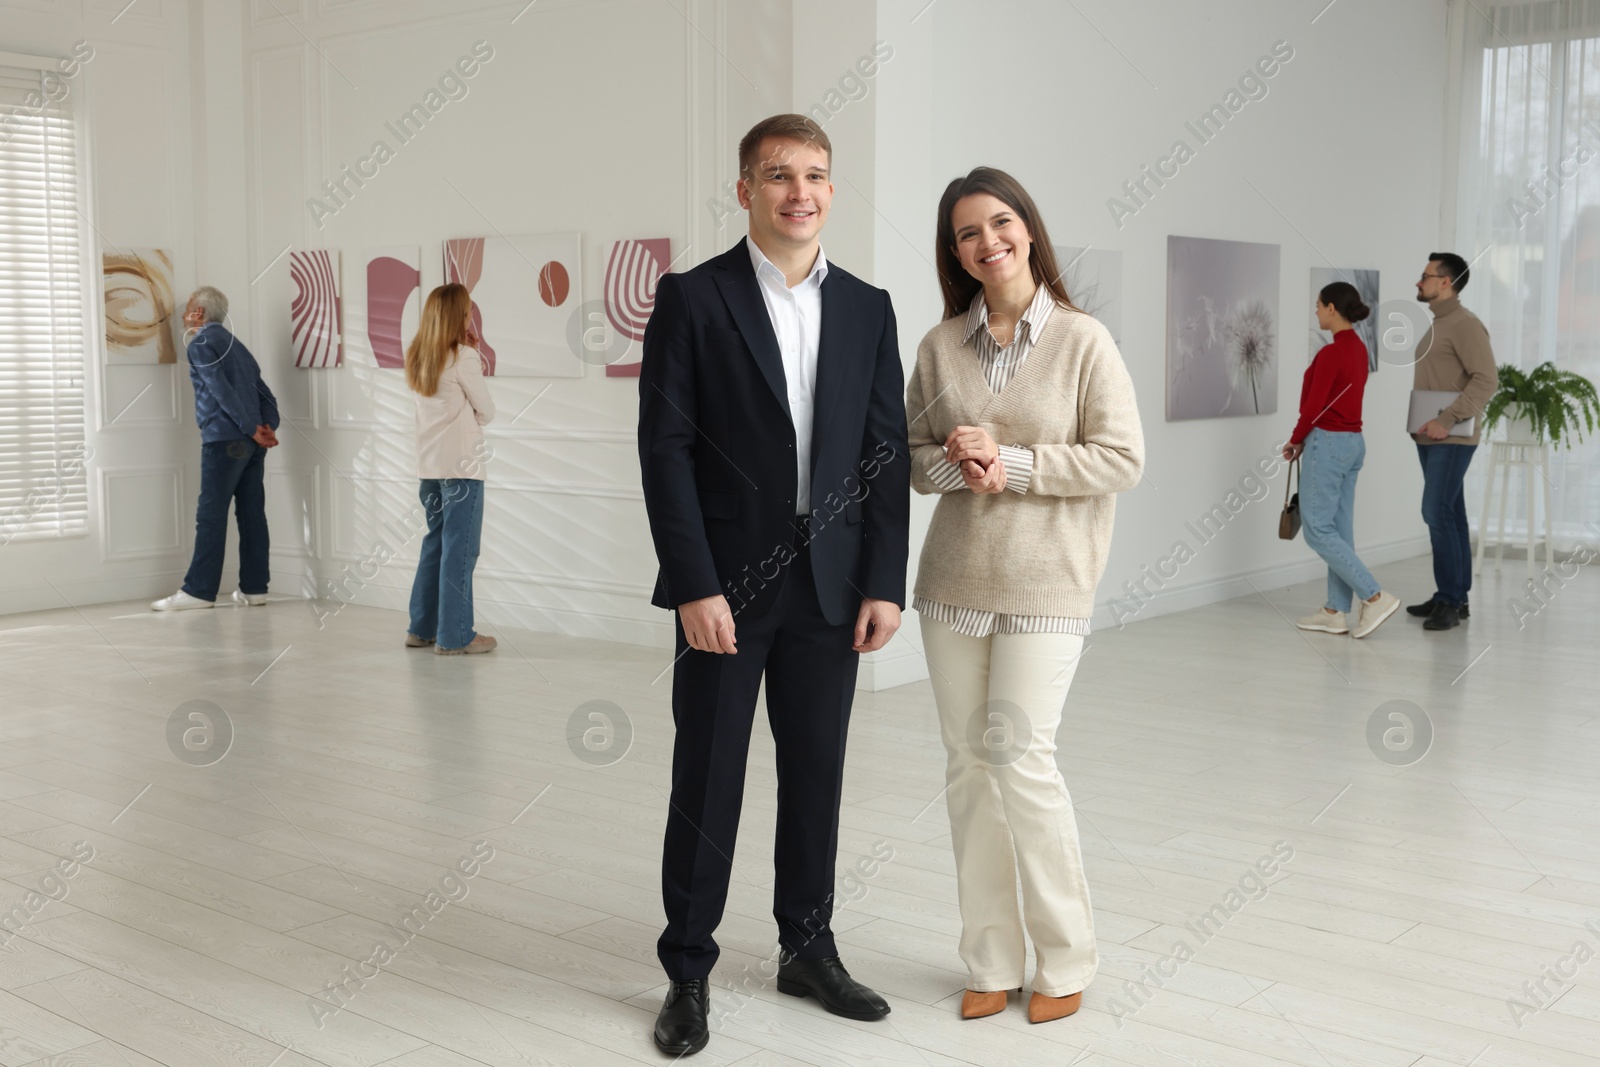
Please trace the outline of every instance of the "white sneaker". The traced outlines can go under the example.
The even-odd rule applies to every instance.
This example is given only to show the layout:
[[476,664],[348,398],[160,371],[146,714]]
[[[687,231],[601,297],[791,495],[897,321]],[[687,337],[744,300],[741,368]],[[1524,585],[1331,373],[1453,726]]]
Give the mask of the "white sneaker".
[[1353,638],[1364,638],[1396,612],[1402,602],[1396,595],[1380,591],[1377,600],[1373,602],[1361,601],[1357,624],[1352,633]]
[[1350,632],[1343,613],[1331,613],[1320,609],[1310,615],[1296,620],[1297,627],[1303,630],[1323,632],[1334,634],[1345,634]]
[[198,609],[208,609],[214,607],[214,602],[199,599],[181,590],[172,595],[152,602],[151,609],[155,611],[176,611]]
[[267,602],[267,594],[248,594],[240,590],[235,590],[232,595],[233,602],[241,606],[261,606]]

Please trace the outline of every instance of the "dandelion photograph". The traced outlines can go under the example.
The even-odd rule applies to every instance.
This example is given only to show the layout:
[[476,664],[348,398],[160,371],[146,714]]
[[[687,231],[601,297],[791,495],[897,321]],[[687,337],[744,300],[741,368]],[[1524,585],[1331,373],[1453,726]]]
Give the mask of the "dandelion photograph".
[[1372,316],[1352,326],[1367,348],[1369,372],[1375,373],[1379,366],[1379,355],[1376,311],[1379,305],[1379,271],[1371,269],[1312,267],[1310,272],[1309,339],[1308,363],[1326,345],[1332,341],[1332,335],[1320,329],[1317,323],[1315,304],[1322,289],[1328,285],[1342,280],[1355,287],[1362,301],[1374,312]]
[[1167,378],[1166,409],[1167,421],[1276,413],[1279,346],[1280,342],[1279,283],[1281,250],[1279,245],[1174,236],[1168,236]]

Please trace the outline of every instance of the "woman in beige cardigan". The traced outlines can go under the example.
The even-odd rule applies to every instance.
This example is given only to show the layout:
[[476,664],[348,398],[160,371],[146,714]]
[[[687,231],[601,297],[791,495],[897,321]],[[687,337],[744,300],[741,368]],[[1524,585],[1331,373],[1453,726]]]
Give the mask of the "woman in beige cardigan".
[[[914,489],[940,495],[920,559],[914,595],[948,757],[947,792],[963,928],[959,951],[970,975],[961,1013],[971,1019],[1000,1012],[1024,980],[1027,930],[1037,957],[1028,1017],[1037,1023],[1073,1014],[1098,965],[1090,909],[1072,803],[1055,760],[1055,739],[1108,554],[1117,493],[1137,484],[1143,465],[1142,432],[1131,381],[1107,329],[1070,301],[1035,202],[1015,179],[997,169],[979,168],[948,186],[939,207],[937,251],[946,318],[922,340],[907,396]],[[1019,870],[1024,908],[1016,906]]]
[[410,603],[410,623],[404,644],[414,649],[432,646],[439,655],[470,655],[491,652],[497,640],[474,630],[473,574],[479,554],[483,514],[486,448],[482,427],[492,420],[496,411],[485,381],[471,321],[472,301],[466,287],[453,283],[435,288],[426,300],[417,334],[405,352],[405,379],[415,395],[419,495],[426,512],[427,531],[423,538]]

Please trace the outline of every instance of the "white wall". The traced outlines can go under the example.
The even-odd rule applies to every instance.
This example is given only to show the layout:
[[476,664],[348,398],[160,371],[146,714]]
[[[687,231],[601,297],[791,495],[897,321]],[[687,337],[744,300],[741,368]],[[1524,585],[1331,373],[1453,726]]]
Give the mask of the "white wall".
[[0,548],[0,611],[17,612],[150,595],[175,589],[187,565],[198,484],[198,441],[188,380],[179,365],[104,368],[100,308],[101,249],[156,247],[174,252],[177,288],[195,284],[196,254],[191,167],[191,93],[205,73],[191,69],[191,27],[188,5],[180,0],[143,0],[113,22],[126,0],[61,0],[49,3],[9,0],[0,4],[0,50],[50,57],[65,56],[80,39],[95,49],[68,92],[88,150],[85,170],[87,243],[84,276],[89,343],[86,358],[86,435],[93,459],[86,466],[89,488],[88,536],[54,541],[13,541]]
[[[1428,253],[1440,248],[1440,195],[1446,180],[1443,155],[1447,55],[1444,0],[1399,4],[1384,0],[1343,0],[1312,25],[1323,4],[1252,0],[1205,4],[1050,4],[1005,0],[972,3],[880,0],[878,35],[894,43],[897,57],[884,70],[879,96],[877,282],[894,293],[907,359],[941,312],[930,247],[938,197],[947,181],[982,163],[1018,176],[1039,204],[1054,243],[1123,251],[1125,296],[1123,353],[1138,392],[1148,454],[1146,482],[1121,498],[1109,568],[1100,590],[1097,628],[1115,624],[1107,602],[1184,539],[1197,551],[1138,618],[1316,577],[1324,568],[1302,541],[1280,542],[1275,535],[1284,479],[1265,500],[1247,505],[1218,537],[1203,546],[1183,527],[1223,500],[1245,472],[1293,428],[1307,348],[1311,266],[1379,268],[1383,298],[1409,299]],[[1280,365],[1277,415],[1169,423],[1164,419],[1167,236],[1171,234],[1281,244]],[[1385,365],[1368,381],[1364,417],[1368,454],[1358,489],[1356,543],[1370,565],[1427,551],[1419,510],[1421,481],[1413,444],[1401,431],[1411,371]],[[1184,129],[1281,39],[1295,54],[1269,81],[1267,97],[1251,102],[1205,147]],[[1116,226],[1105,202],[1182,137],[1199,151],[1136,215]],[[912,526],[923,529],[932,503],[922,500]]]
[[[982,162],[1012,170],[1034,193],[1057,241],[1124,252],[1125,354],[1139,391],[1149,453],[1147,482],[1123,497],[1102,605],[1162,557],[1294,423],[1311,265],[1381,268],[1385,298],[1406,296],[1427,252],[1440,247],[1447,44],[1444,1],[1342,0],[1312,25],[1320,5],[1247,0],[1213,4],[927,0],[542,0],[527,7],[509,0],[142,0],[112,26],[120,0],[48,4],[3,0],[3,48],[54,55],[84,35],[100,50],[83,85],[92,121],[97,222],[109,240],[174,248],[182,287],[210,281],[232,294],[236,329],[259,358],[289,421],[268,461],[275,593],[326,596],[333,581],[359,603],[403,607],[416,551],[389,532],[413,500],[411,402],[398,372],[376,370],[365,344],[363,250],[384,244],[422,247],[424,290],[442,282],[439,246],[445,238],[582,230],[588,295],[598,295],[605,239],[668,235],[680,270],[725,250],[745,231],[743,212],[721,210],[739,135],[763,115],[824,104],[835,149],[835,204],[825,243],[831,258],[894,294],[906,364],[940,312],[930,249],[937,198],[947,180]],[[655,568],[637,481],[636,383],[587,368],[580,379],[494,379],[498,421],[477,597],[485,621],[666,646],[670,617],[646,604]],[[94,499],[96,536],[61,546],[9,545],[0,568],[9,610],[56,603],[30,574],[64,575],[85,601],[148,595],[175,586],[191,548],[197,441],[187,380],[161,367],[95,375],[97,427],[151,383],[114,429],[95,429],[114,494]],[[1277,415],[1168,424],[1163,420],[1166,239],[1171,234],[1280,243],[1282,356]],[[1385,365],[1367,387],[1368,459],[1358,495],[1358,542],[1370,563],[1425,552],[1415,455],[1398,431],[1410,373]],[[1322,568],[1304,545],[1275,539],[1276,493],[1246,508],[1138,617],[1315,576]],[[288,352],[288,247],[342,250],[346,357],[339,370],[296,371]],[[1119,230],[1105,204],[1281,38],[1296,54],[1227,128]],[[305,202],[355,159],[479,40],[495,55],[422,132],[319,228]],[[866,663],[864,685],[891,685],[923,675],[913,615],[906,637]],[[843,80],[879,40],[893,52],[865,80]],[[401,551],[393,564],[371,567],[380,545]],[[932,505],[918,498],[912,527],[924,528]]]
[[[418,540],[391,532],[415,501],[411,400],[400,373],[375,369],[365,337],[364,249],[388,245],[421,246],[424,292],[443,282],[440,245],[446,238],[582,231],[585,299],[599,298],[605,248],[612,238],[668,236],[680,270],[725,250],[743,231],[743,217],[711,210],[735,172],[733,144],[750,122],[790,106],[791,30],[788,1],[655,3],[648,0],[542,0],[536,5],[473,2],[303,3],[294,11],[278,0],[294,24],[258,3],[243,31],[249,261],[264,265],[285,246],[342,250],[346,359],[339,370],[295,370],[287,354],[289,285],[286,257],[249,289],[255,348],[285,404],[284,447],[270,457],[273,539],[299,554],[290,566],[275,566],[274,591],[352,598],[359,603],[404,607],[409,591]],[[474,597],[484,622],[666,646],[671,642],[670,616],[647,604],[656,569],[639,487],[635,440],[638,379],[610,379],[573,356],[574,379],[493,378],[490,386],[501,417],[489,429],[488,505]],[[452,100],[403,146],[388,127],[476,45],[484,60],[462,99]],[[306,201],[382,139],[395,156],[359,188],[318,225]],[[396,563],[375,564],[396,549]]]

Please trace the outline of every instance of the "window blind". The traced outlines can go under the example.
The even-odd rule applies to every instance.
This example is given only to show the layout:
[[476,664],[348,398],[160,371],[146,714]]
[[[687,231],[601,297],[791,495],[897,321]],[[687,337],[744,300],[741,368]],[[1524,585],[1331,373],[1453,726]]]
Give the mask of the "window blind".
[[[15,540],[77,536],[87,533],[87,493],[84,385],[85,329],[77,138],[70,100],[49,101],[44,71],[0,64],[0,546]],[[50,83],[60,97],[59,81]]]

